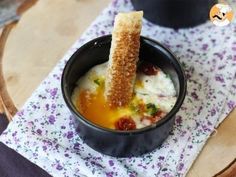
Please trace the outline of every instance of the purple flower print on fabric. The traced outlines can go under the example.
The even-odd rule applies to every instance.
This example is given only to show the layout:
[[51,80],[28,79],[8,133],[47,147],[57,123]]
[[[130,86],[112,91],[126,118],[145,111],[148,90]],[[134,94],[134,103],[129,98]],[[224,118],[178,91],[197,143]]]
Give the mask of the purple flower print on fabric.
[[152,38],[160,42],[169,47],[178,58],[185,71],[188,82],[187,94],[184,102],[180,110],[176,116],[175,124],[169,136],[163,144],[152,152],[143,155],[139,157],[125,158],[116,158],[107,156],[97,152],[89,147],[80,139],[79,134],[75,129],[74,120],[63,99],[60,88],[61,74],[66,63],[72,54],[82,45],[86,42],[96,37],[111,33],[115,15],[119,12],[124,12],[133,10],[130,0],[113,0],[109,6],[103,11],[80,38],[60,61],[49,75],[35,91],[20,111],[16,115],[5,132],[1,135],[0,140],[4,143],[44,169],[53,176],[81,176],[114,177],[127,176],[131,177],[144,176],[151,177],[158,176],[168,177],[185,176],[188,170],[208,138],[215,128],[235,106],[236,94],[236,36],[231,33],[236,31],[236,20],[231,25],[222,28],[214,26],[210,21],[193,28],[175,30],[158,26],[151,23],[144,19],[143,24],[142,35]]

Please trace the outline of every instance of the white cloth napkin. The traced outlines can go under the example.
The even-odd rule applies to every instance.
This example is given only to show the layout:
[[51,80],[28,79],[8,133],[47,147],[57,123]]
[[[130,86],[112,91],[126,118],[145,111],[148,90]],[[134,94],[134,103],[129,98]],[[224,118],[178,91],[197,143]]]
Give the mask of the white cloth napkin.
[[115,14],[121,11],[127,11],[134,10],[129,0],[115,0],[101,13],[84,34],[73,46],[61,60],[45,80],[40,85],[17,114],[9,125],[6,131],[1,135],[0,140],[8,146],[18,152],[31,161],[44,169],[52,175],[57,177],[64,176],[106,176],[110,177],[114,176],[125,177],[145,176],[147,177],[160,176],[168,177],[185,176],[191,165],[199,153],[214,129],[235,106],[236,94],[236,22],[226,27],[216,27],[210,21],[204,24],[193,28],[177,30],[161,27],[144,20],[143,25],[142,35],[152,38],[161,42],[167,46],[174,52],[181,62],[185,69],[188,80],[187,96],[181,109],[177,115],[174,127],[166,141],[158,148],[152,152],[136,158],[116,158],[104,155],[95,151],[82,142],[75,130],[73,119],[63,100],[60,87],[61,75],[66,62],[75,51],[83,44],[87,41],[96,37],[111,33]]

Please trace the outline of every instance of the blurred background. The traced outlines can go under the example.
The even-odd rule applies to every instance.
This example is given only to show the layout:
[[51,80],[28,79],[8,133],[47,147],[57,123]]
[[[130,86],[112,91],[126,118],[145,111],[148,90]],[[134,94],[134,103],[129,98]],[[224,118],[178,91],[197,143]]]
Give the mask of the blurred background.
[[8,23],[17,18],[16,14],[16,10],[19,5],[25,1],[26,0],[0,0],[0,29],[4,24]]

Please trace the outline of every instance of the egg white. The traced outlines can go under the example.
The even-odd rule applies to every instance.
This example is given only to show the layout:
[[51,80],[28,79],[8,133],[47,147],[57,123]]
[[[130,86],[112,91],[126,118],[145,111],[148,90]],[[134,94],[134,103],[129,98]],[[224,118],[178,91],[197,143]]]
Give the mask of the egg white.
[[[168,113],[173,107],[176,101],[176,91],[173,83],[170,77],[164,73],[160,68],[158,74],[149,76],[142,73],[138,72],[135,80],[142,84],[135,84],[134,90],[135,96],[137,100],[141,100],[144,104],[153,103],[157,108],[166,113]],[[91,93],[95,93],[99,85],[93,81],[97,79],[101,80],[105,80],[107,66],[108,62],[101,64],[97,65],[92,68],[83,76],[78,80],[77,85],[72,95],[72,101],[76,106],[76,101],[78,97],[81,90],[87,90],[91,92]],[[149,122],[141,122],[140,117],[134,114],[133,118],[136,124],[136,128],[141,128],[151,124]],[[123,111],[122,115],[125,114],[126,111]]]

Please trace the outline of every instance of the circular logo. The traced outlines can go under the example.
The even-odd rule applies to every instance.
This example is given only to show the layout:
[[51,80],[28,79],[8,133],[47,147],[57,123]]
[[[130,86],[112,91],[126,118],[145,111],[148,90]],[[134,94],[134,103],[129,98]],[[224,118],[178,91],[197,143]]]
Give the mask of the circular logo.
[[225,26],[230,24],[233,19],[233,12],[231,7],[227,4],[223,4],[219,3],[220,4],[216,4],[211,8],[209,16],[210,16],[210,19],[214,25],[219,26]]

